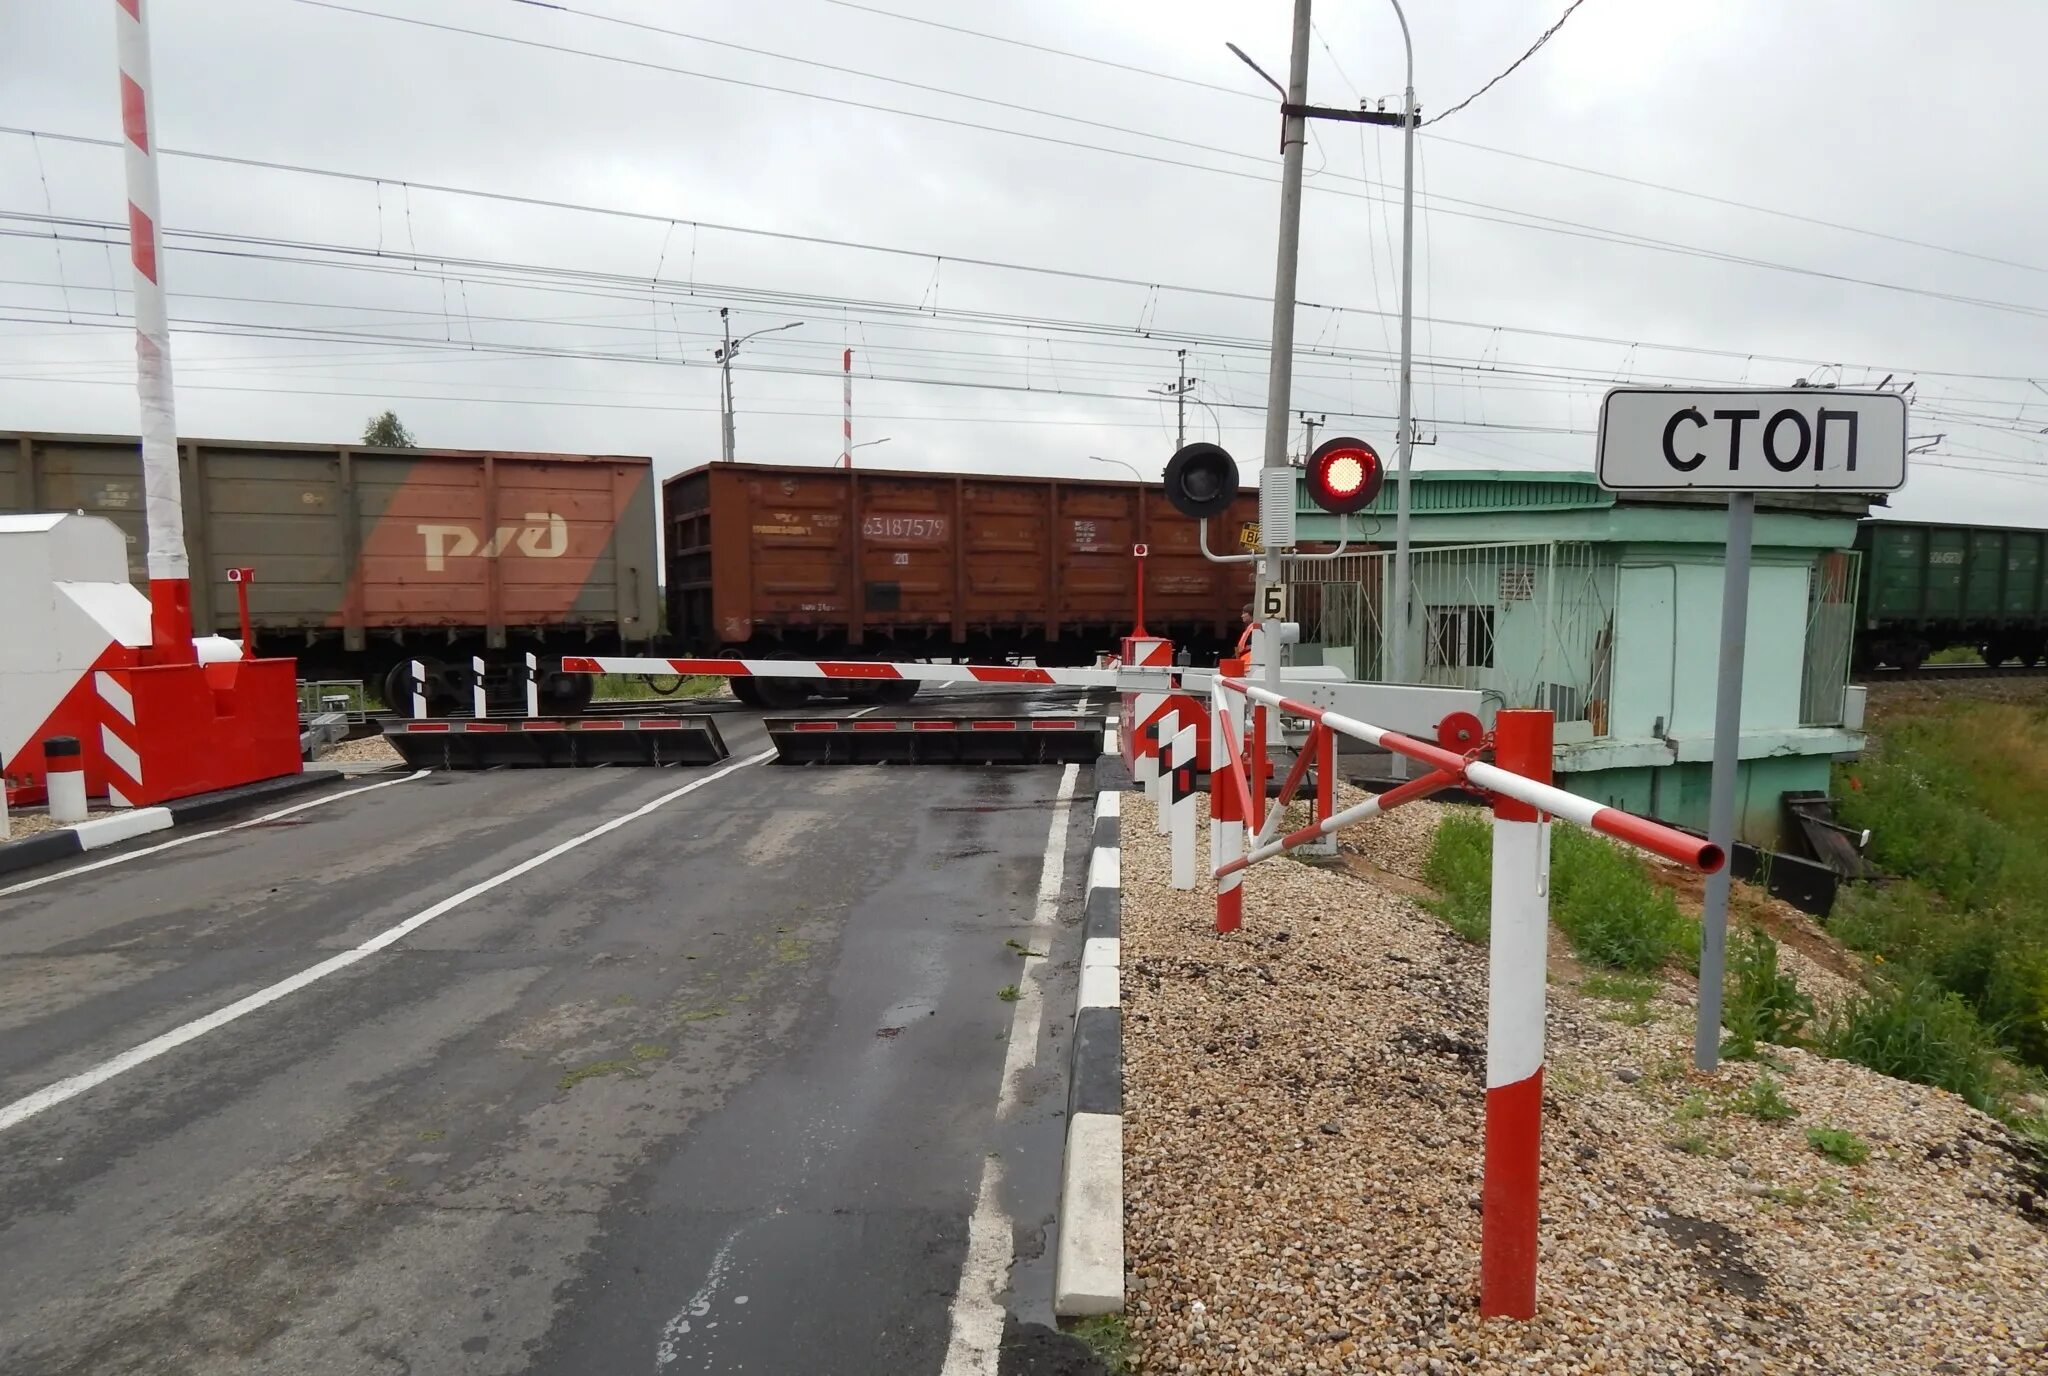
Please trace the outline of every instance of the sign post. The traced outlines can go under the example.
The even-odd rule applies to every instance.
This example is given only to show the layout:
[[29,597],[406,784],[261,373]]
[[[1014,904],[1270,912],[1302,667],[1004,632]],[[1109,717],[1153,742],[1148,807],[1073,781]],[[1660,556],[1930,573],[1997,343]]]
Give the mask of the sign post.
[[[1905,481],[1906,407],[1902,394],[1883,392],[1848,392],[1822,388],[1705,390],[1616,388],[1603,401],[1597,448],[1599,485],[1617,491],[1723,491],[1730,492],[1722,603],[1708,829],[1709,841],[1733,856],[1749,587],[1756,495],[1760,492],[1832,490],[1865,493],[1896,491]],[[1718,1065],[1732,863],[1707,876],[1703,906],[1695,1066],[1708,1072]]]

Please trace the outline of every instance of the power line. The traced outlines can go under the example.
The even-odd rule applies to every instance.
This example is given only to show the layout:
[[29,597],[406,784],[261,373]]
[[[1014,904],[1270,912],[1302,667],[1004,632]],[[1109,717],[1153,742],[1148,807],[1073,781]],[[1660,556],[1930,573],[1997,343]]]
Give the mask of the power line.
[[1464,100],[1425,123],[1431,124],[1438,123],[1468,106],[1523,65],[1557,33],[1585,0],[1572,0],[1555,23],[1545,30],[1525,52],[1501,72]]
[[[1276,177],[944,116],[681,68],[637,58],[602,53],[412,17],[367,10],[329,0],[295,0],[298,4],[369,18],[806,99],[1077,150],[1267,184],[1277,184]],[[1446,205],[1472,206],[1474,210],[1445,210],[1440,213],[1483,222],[1817,278],[2015,314],[2048,317],[2048,308],[1969,296],[1741,255],[1449,196],[1437,196]],[[1318,185],[1308,188],[1321,194],[1368,201],[1386,201],[1388,197]],[[1248,157],[1231,149],[1208,148],[1223,156]],[[1327,174],[1326,178],[1360,181],[1342,174]],[[1154,137],[1141,131],[1123,130],[1138,137]]]
[[[460,186],[229,155],[165,148],[161,155],[218,164],[301,174],[368,185],[401,184],[417,189],[517,205],[571,211],[665,225],[672,222],[702,230],[926,260],[942,259],[960,265],[1267,305],[1271,297],[1256,292],[1158,282],[1106,273],[1064,269],[818,235],[809,235]],[[1442,317],[1417,317],[1437,326],[1501,331],[1518,335],[1809,367],[1834,366],[1841,361],[1650,341]],[[2027,382],[2027,374],[2001,374],[1915,367],[1901,364],[1854,364],[1873,371],[2011,382]],[[121,146],[115,140],[0,125],[0,133],[110,149]],[[1303,300],[1300,307],[1384,315],[1361,307],[1337,306]],[[633,278],[641,290],[646,279]]]

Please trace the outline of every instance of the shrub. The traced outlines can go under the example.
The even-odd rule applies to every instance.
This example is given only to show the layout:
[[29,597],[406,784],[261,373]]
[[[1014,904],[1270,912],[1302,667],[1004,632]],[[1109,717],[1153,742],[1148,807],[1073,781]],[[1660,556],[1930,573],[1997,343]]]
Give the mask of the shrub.
[[1870,1152],[1868,1144],[1851,1132],[1840,1129],[1810,1129],[1807,1134],[1808,1145],[1817,1152],[1845,1165],[1859,1165],[1868,1159]]
[[1676,954],[1697,955],[1697,926],[1679,914],[1673,892],[1654,884],[1642,859],[1614,844],[1573,826],[1552,827],[1551,902],[1553,920],[1582,960],[1611,968],[1642,973],[1656,970]]
[[1966,1002],[1924,977],[1911,977],[1899,984],[1883,986],[1848,1001],[1827,1022],[1820,1032],[1821,1047],[1831,1054],[1896,1078],[1948,1089],[1984,1111],[1996,1111],[1998,1100],[1997,1044]]
[[1743,929],[1730,934],[1724,997],[1723,1024],[1729,1035],[1722,1048],[1724,1055],[1738,1059],[1754,1059],[1760,1043],[1792,1045],[1815,1014],[1812,1000],[1800,991],[1795,978],[1779,969],[1777,941],[1759,929]]
[[1491,822],[1484,813],[1461,809],[1447,812],[1438,827],[1424,871],[1424,878],[1441,896],[1424,905],[1470,942],[1484,943],[1490,932],[1491,882]]

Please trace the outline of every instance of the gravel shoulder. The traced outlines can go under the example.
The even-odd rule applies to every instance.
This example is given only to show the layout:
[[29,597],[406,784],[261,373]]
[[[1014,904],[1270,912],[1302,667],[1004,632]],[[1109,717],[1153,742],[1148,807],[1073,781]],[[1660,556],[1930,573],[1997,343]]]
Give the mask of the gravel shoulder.
[[[1425,802],[1347,831],[1341,869],[1278,860],[1248,872],[1245,930],[1216,937],[1211,892],[1175,893],[1148,803],[1127,794],[1123,827],[1126,1241],[1134,1277],[1128,1317],[1146,1372],[1946,1373],[2048,1371],[2048,1185],[2012,1150],[2000,1125],[1952,1096],[1798,1050],[1776,1051],[1776,1068],[1734,1062],[1711,1078],[1689,1070],[1693,988],[1669,979],[1643,1022],[1615,1020],[1622,1007],[1577,993],[1578,969],[1552,940],[1539,1318],[1530,1323],[1482,1322],[1476,1315],[1485,1020],[1485,956],[1416,905],[1420,873],[1442,806]],[[1786,964],[1824,1000],[1851,983],[1800,945],[1787,945]],[[1796,1113],[1765,1122],[1741,1110],[1741,1094],[1767,1072]],[[1814,1128],[1852,1131],[1871,1151],[1862,1165],[1841,1164],[1808,1145]]]

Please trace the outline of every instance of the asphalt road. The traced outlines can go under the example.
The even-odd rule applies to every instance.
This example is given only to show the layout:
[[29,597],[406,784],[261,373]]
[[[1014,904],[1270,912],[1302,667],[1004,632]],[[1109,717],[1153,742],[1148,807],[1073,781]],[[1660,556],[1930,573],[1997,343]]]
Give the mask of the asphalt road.
[[[0,881],[0,1371],[28,1376],[125,1373],[943,1373],[990,1372],[1004,1315],[1046,1321],[1067,1063],[1090,794],[1088,768],[790,768],[764,763],[758,712],[720,712],[731,761],[707,769],[514,771],[357,778],[305,811],[13,892]],[[1050,837],[1064,853],[1059,905],[1039,902]]]

